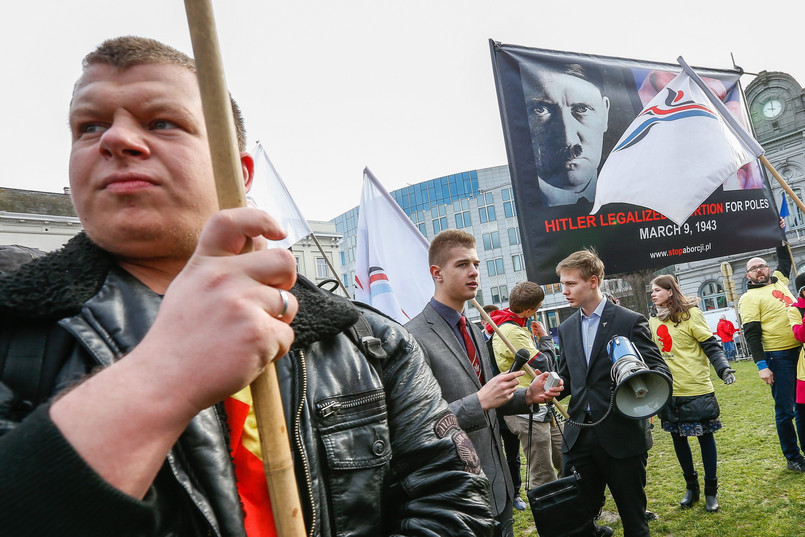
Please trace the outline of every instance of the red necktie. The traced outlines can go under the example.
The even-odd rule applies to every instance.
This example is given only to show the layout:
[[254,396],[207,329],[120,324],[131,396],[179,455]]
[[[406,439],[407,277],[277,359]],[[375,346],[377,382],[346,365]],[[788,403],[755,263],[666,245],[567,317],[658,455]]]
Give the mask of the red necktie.
[[471,338],[467,328],[467,322],[465,317],[461,316],[459,323],[459,327],[466,347],[468,357],[473,368],[479,380],[483,383],[482,374],[479,360],[472,338]]

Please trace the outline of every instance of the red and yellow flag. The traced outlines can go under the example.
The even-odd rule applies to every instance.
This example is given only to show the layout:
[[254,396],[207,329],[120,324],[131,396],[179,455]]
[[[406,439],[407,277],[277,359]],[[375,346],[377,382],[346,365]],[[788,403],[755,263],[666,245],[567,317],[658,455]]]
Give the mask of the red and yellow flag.
[[230,430],[230,443],[237,481],[238,492],[244,509],[244,523],[246,532],[249,537],[276,537],[276,530],[264,470],[256,419],[253,407],[250,389],[247,387],[236,394],[226,399],[224,403]]

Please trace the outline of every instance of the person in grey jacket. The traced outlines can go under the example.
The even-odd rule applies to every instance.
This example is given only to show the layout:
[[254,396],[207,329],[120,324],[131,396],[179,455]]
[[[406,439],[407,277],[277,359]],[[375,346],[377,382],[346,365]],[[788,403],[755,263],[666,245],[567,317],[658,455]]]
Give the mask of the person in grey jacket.
[[[400,326],[380,314],[327,294],[296,275],[294,259],[287,250],[265,248],[260,237],[279,239],[284,233],[268,214],[253,208],[218,211],[199,92],[191,58],[154,40],[126,37],[108,40],[87,56],[69,108],[73,141],[70,165],[71,195],[86,232],[76,237],[61,251],[38,259],[0,280],[0,433],[0,527],[10,535],[256,536],[274,534],[266,495],[250,484],[263,480],[262,465],[248,454],[256,437],[243,389],[275,358],[277,368],[307,535],[489,535],[492,524],[486,500],[488,486],[472,446],[443,400],[415,342]],[[247,188],[254,168],[250,154],[240,154]],[[240,114],[234,109],[241,148],[245,139]],[[239,255],[248,238],[255,238],[255,251]],[[369,333],[358,337],[353,329],[360,325]]]
[[547,402],[560,393],[560,386],[545,392],[544,385],[547,372],[538,375],[527,388],[520,388],[518,379],[525,371],[507,372],[492,376],[491,360],[480,329],[463,316],[464,304],[474,297],[478,287],[478,259],[473,235],[461,230],[446,230],[436,235],[429,248],[430,272],[435,284],[434,296],[421,313],[405,325],[424,350],[426,360],[441,387],[443,396],[458,419],[458,424],[467,432],[480,458],[480,464],[491,483],[490,505],[498,524],[497,533],[505,537],[513,534],[512,527],[514,490],[505,457],[499,430],[497,412],[504,414],[526,414],[530,405]]

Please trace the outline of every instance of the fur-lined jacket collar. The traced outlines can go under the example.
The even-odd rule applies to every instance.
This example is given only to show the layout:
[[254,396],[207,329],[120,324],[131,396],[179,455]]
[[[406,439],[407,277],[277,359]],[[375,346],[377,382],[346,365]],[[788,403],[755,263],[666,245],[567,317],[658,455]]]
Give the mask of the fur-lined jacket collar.
[[[0,318],[7,317],[47,320],[54,320],[78,314],[83,304],[100,290],[110,270],[116,264],[111,255],[96,245],[82,232],[69,241],[62,249],[31,261],[21,269],[3,276],[0,280]],[[360,312],[348,301],[328,294],[300,275],[291,291],[299,301],[299,310],[291,325],[296,335],[293,348],[298,348],[339,333],[357,321]]]

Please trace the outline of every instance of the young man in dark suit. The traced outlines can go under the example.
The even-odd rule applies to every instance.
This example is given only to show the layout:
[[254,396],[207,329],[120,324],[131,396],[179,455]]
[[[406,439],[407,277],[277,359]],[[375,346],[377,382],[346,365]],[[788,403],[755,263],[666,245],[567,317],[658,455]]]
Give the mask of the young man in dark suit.
[[531,404],[549,401],[561,392],[560,386],[544,392],[545,373],[538,375],[528,388],[518,388],[518,379],[524,372],[502,373],[493,377],[490,358],[481,330],[471,322],[467,322],[463,314],[466,302],[474,298],[479,286],[479,262],[473,235],[459,230],[446,230],[437,235],[429,247],[430,272],[435,284],[434,296],[421,313],[405,325],[423,349],[425,358],[442,390],[442,395],[457,418],[459,426],[467,433],[479,456],[481,466],[491,485],[490,500],[492,512],[499,523],[497,535],[512,536],[512,503],[514,491],[510,474],[506,463],[500,435],[496,409],[505,414],[526,413]]
[[[644,316],[612,303],[603,294],[600,287],[604,277],[604,264],[592,251],[582,250],[574,253],[559,263],[556,270],[563,287],[563,293],[570,305],[579,310],[559,326],[561,358],[559,372],[566,388],[561,396],[572,395],[568,410],[571,419],[578,422],[595,423],[605,415],[610,404],[613,386],[610,374],[612,363],[607,351],[607,343],[615,336],[624,336],[634,344],[650,369],[672,377],[651,338],[647,320]],[[623,523],[624,537],[645,537],[650,535],[646,517],[646,497],[645,492],[647,451],[653,445],[648,420],[635,420],[624,417],[614,409],[604,421],[592,428],[566,427],[563,464],[565,476],[573,466],[582,475],[581,492],[594,517],[600,507],[605,486],[609,486]],[[588,536],[611,535],[611,528],[590,523]]]

